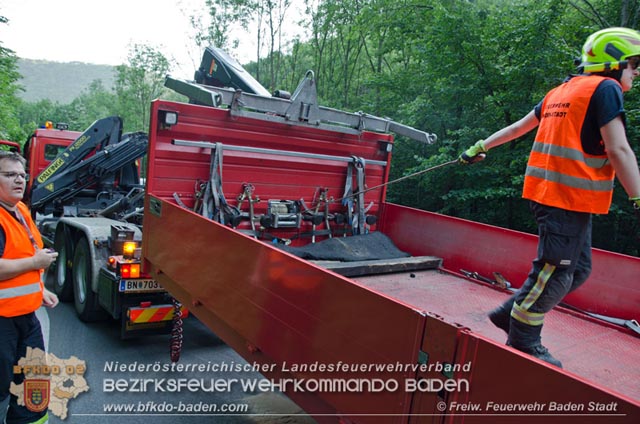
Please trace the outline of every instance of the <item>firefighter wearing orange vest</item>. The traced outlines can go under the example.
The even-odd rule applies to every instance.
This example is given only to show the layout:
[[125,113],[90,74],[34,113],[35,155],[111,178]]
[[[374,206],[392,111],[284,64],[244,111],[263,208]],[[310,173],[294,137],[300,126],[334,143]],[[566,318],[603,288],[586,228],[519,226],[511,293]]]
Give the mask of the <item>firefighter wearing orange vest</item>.
[[563,365],[541,344],[541,332],[545,314],[558,304],[568,294],[586,281],[591,271],[591,214],[607,214],[612,200],[614,179],[616,175],[636,209],[640,207],[640,174],[636,157],[626,137],[623,93],[630,90],[634,79],[640,74],[637,68],[640,61],[640,32],[625,28],[608,28],[594,33],[584,42],[579,74],[570,77],[561,85],[551,90],[531,112],[515,123],[478,142],[460,155],[459,162],[469,164],[481,160],[490,149],[520,137],[538,127],[525,173],[523,198],[528,199],[538,225],[539,240],[537,255],[527,279],[516,294],[489,314],[489,320],[509,334],[506,344],[559,367]]
[[[26,353],[27,347],[45,349],[41,326],[34,312],[42,305],[53,307],[59,303],[56,295],[45,289],[42,280],[42,272],[57,258],[57,253],[44,249],[41,237],[30,215],[28,208],[22,201],[26,184],[25,161],[18,153],[1,150],[0,156],[0,403],[10,395],[9,406],[6,412],[6,424],[46,423],[48,418],[47,411],[34,412],[23,406],[17,404],[17,398],[9,392],[10,382],[20,384],[24,378],[23,374],[14,375],[13,368]],[[4,411],[0,411],[0,420],[2,418]]]

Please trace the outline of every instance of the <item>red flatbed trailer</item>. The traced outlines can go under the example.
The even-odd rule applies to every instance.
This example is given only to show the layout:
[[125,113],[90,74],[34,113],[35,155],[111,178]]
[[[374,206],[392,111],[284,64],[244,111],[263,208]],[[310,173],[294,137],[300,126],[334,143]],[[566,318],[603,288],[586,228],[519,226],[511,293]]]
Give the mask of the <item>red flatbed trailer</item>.
[[[369,215],[378,217],[367,231],[385,233],[398,248],[416,257],[433,258],[430,268],[348,277],[327,268],[327,263],[307,261],[284,251],[267,239],[257,238],[246,218],[235,229],[191,211],[198,201],[198,187],[211,178],[212,150],[223,149],[222,190],[231,205],[249,183],[261,201],[254,203],[255,215],[266,214],[267,199],[302,199],[310,205],[318,187],[328,188],[337,201],[329,205],[333,212],[340,210],[348,163],[343,160],[354,155],[365,159],[367,187],[377,187],[388,180],[393,142],[392,135],[365,131],[355,134],[242,116],[230,110],[157,100],[152,102],[143,242],[144,269],[249,363],[264,364],[267,379],[304,381],[376,379],[399,387],[388,390],[296,390],[288,385],[284,392],[319,422],[368,423],[483,422],[516,423],[635,423],[640,421],[640,345],[638,335],[626,328],[609,324],[567,308],[557,308],[547,316],[542,340],[566,368],[559,369],[505,346],[505,335],[489,323],[486,313],[510,295],[508,291],[464,276],[461,269],[488,276],[497,271],[518,288],[524,280],[537,246],[535,236],[387,203],[385,186],[364,193]],[[593,313],[631,320],[640,316],[639,258],[594,250],[594,271],[588,283],[566,299],[568,305]],[[275,240],[294,239],[292,245],[309,244],[311,238],[295,237],[313,228],[304,220],[298,229],[272,228],[266,231]],[[436,390],[437,383],[446,381],[456,387]],[[178,122],[166,123],[165,116],[176,113]],[[340,237],[340,227],[334,225],[334,238]]]

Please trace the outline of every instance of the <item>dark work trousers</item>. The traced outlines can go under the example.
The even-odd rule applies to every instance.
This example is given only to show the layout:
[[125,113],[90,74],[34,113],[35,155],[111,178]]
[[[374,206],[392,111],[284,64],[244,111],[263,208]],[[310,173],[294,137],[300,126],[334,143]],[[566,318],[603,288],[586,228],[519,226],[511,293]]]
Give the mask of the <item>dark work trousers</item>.
[[40,323],[35,313],[28,314],[9,318],[0,316],[0,401],[11,395],[6,420],[6,424],[25,424],[34,422],[46,415],[46,410],[42,412],[32,412],[25,407],[17,404],[17,398],[9,392],[10,382],[21,384],[24,379],[23,373],[14,375],[13,368],[21,358],[26,356],[27,347],[45,349]]
[[591,237],[592,223],[591,214],[564,210],[531,202],[530,207],[538,224],[539,240],[536,258],[527,279],[518,292],[501,306],[505,314],[511,314],[508,343],[514,347],[526,349],[541,344],[540,335],[545,314],[561,302],[566,295],[581,286],[591,274]]

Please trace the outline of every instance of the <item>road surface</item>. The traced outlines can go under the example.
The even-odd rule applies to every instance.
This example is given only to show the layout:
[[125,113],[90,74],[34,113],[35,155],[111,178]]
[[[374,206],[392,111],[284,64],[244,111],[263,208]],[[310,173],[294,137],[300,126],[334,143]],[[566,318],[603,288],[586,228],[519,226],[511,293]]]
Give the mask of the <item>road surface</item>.
[[[90,389],[70,400],[67,407],[68,416],[63,420],[50,413],[50,424],[67,423],[99,424],[116,422],[125,424],[142,423],[229,423],[248,424],[263,423],[311,424],[315,422],[287,398],[276,392],[247,387],[264,380],[260,373],[242,369],[249,364],[192,316],[185,320],[183,351],[179,362],[184,369],[170,368],[169,335],[148,336],[139,339],[123,341],[119,338],[119,323],[111,321],[87,324],[77,320],[73,304],[61,304],[53,309],[42,309],[37,312],[43,325],[48,352],[61,359],[68,359],[74,356],[86,363],[84,376]],[[241,371],[218,371],[224,367]],[[185,386],[177,388],[181,380]]]

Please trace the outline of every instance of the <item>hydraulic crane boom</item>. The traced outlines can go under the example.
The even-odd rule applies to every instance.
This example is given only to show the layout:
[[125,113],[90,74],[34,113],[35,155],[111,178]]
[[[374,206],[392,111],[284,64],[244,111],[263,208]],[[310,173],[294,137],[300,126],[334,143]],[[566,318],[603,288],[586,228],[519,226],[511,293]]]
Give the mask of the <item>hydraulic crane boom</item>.
[[108,144],[115,144],[120,140],[122,132],[122,118],[115,116],[111,116],[96,121],[50,163],[36,178],[33,188],[44,185],[49,179],[85,158],[89,152]]
[[[122,118],[113,116],[96,121],[62,152],[35,179],[30,198],[32,211],[43,213],[58,211],[83,190],[94,185],[105,185],[112,189],[116,186],[115,175],[120,169],[124,171],[120,177],[118,185],[129,185],[138,183],[137,172],[129,169],[137,159],[145,155],[147,144],[147,136],[143,133],[134,133],[122,135]],[[92,202],[82,201],[87,204]]]

